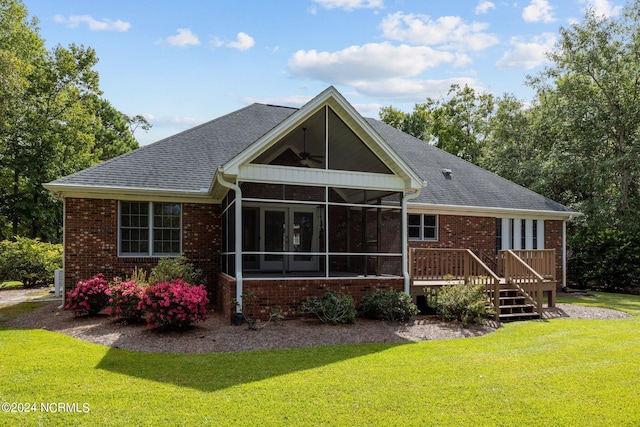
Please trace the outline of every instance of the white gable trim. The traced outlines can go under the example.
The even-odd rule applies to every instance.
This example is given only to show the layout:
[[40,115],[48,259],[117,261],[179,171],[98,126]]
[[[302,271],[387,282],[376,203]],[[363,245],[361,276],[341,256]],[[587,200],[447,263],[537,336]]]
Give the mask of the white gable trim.
[[239,176],[241,168],[248,164],[253,159],[265,151],[284,134],[298,126],[326,105],[340,107],[367,135],[370,139],[376,143],[379,149],[375,151],[378,155],[382,154],[381,160],[395,172],[396,176],[404,180],[404,189],[419,189],[425,186],[424,182],[405,162],[378,134],[371,126],[335,88],[331,86],[325,90],[268,132],[262,137],[226,164],[219,168],[226,176]]
[[267,183],[291,183],[311,185],[325,185],[346,188],[366,188],[382,190],[401,191],[405,190],[405,181],[400,177],[396,175],[334,170],[277,166],[250,164],[245,164],[240,167],[237,179],[243,181],[253,181]]

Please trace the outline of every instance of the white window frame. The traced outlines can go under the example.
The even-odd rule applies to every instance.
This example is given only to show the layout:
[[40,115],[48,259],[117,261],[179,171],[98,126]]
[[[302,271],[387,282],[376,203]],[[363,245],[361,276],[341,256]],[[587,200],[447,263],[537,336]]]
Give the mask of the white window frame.
[[[407,231],[409,228],[409,224],[410,222],[409,217],[414,216],[420,216],[419,237],[409,237],[409,240],[416,241],[422,241],[437,242],[439,237],[439,218],[437,214],[429,214],[409,213],[407,220]],[[429,237],[425,238],[424,234],[425,222],[425,217],[427,216],[435,218],[435,223],[434,228],[435,234],[433,238]]]
[[[151,258],[165,257],[169,256],[172,257],[180,255],[182,251],[183,230],[182,223],[183,207],[182,203],[162,202],[148,202],[148,234],[149,247],[148,252],[122,252],[122,217],[121,215],[123,203],[145,203],[144,201],[124,200],[118,202],[118,216],[117,220],[118,228],[117,249],[118,253],[118,257],[127,258],[142,258],[146,257]],[[164,204],[177,204],[179,207],[179,249],[177,253],[154,252],[154,237],[153,239],[154,231],[154,210],[153,208],[155,203]]]

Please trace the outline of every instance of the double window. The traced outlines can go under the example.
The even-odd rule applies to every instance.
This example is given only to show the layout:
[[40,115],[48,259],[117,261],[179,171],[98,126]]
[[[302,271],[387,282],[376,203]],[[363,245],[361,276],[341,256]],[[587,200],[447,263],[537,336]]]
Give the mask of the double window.
[[181,251],[181,205],[177,203],[139,202],[131,202],[121,201],[119,208],[119,254],[125,256],[157,256],[178,255]]
[[408,237],[412,240],[438,241],[437,224],[437,215],[427,214],[410,214],[408,217]]

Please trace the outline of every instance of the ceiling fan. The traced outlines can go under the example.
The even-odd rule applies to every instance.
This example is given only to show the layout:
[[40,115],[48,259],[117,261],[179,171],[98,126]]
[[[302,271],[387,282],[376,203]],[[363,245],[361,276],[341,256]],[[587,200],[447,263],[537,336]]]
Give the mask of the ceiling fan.
[[306,135],[307,127],[302,128],[303,132],[303,151],[299,153],[300,163],[305,166],[309,164],[309,160],[316,163],[322,163],[324,156],[313,155],[306,151]]

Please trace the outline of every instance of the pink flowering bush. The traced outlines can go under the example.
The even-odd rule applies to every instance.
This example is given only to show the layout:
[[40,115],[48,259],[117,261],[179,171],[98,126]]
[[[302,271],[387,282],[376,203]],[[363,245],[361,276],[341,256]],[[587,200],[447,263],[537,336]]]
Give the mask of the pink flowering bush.
[[198,286],[187,283],[180,279],[169,281],[147,287],[138,307],[146,312],[147,325],[151,328],[174,329],[184,329],[196,322],[208,319],[206,307],[208,299],[203,285]]
[[140,303],[144,295],[145,288],[134,281],[124,282],[117,280],[112,283],[108,292],[109,298],[107,307],[105,313],[116,316],[116,320],[125,320],[129,322],[138,322],[143,318],[144,312],[140,306]]
[[65,310],[73,310],[76,317],[96,315],[107,306],[109,298],[109,284],[104,278],[102,274],[98,274],[91,279],[86,281],[79,281],[74,289],[67,294]]

